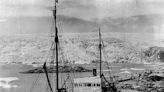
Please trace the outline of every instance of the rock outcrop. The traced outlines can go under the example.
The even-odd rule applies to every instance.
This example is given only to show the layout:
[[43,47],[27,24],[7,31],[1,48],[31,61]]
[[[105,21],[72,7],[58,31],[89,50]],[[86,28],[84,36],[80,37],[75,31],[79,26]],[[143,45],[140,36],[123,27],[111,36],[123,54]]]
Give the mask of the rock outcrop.
[[[93,71],[80,66],[73,66],[75,67],[67,66],[59,66],[58,70],[59,68],[59,73],[70,73],[83,72],[91,72]],[[26,71],[20,72],[23,73],[45,73],[45,71],[43,67],[40,67]],[[48,66],[50,67],[46,67],[48,73],[56,73],[56,67],[52,67]]]
[[159,61],[164,62],[164,48],[163,47],[159,47],[155,46],[157,47],[149,47],[149,49],[144,52],[145,56],[145,58],[147,58],[150,62],[153,61]]

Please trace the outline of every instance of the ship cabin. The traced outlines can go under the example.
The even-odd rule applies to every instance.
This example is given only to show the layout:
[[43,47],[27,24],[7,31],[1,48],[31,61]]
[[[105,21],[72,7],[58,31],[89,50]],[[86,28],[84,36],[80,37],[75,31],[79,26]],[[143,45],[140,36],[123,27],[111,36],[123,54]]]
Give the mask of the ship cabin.
[[86,77],[82,78],[76,78],[74,79],[74,83],[73,92],[101,92],[101,78],[99,77]]

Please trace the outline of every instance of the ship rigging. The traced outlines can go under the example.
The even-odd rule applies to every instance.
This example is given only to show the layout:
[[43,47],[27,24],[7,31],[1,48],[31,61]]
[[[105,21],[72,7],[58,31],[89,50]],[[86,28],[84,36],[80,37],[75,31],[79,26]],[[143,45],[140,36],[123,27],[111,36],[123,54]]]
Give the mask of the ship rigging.
[[[73,92],[84,92],[84,90],[83,89],[79,90],[76,89],[77,84],[76,81],[84,80],[89,83],[89,82],[91,82],[86,80],[91,80],[93,79],[95,81],[99,81],[100,79],[100,83],[98,82],[97,86],[101,85],[100,86],[100,90],[99,88],[95,90],[99,90],[99,92],[117,92],[117,88],[116,88],[114,83],[109,83],[106,79],[102,72],[102,41],[100,27],[99,29],[99,51],[100,59],[99,57],[100,61],[99,59],[100,63],[100,73],[99,77],[95,76],[94,77],[80,78],[82,79],[75,78],[74,80],[74,84],[75,88],[73,88]],[[59,55],[58,51],[59,47],[58,48],[59,44],[58,32],[57,23],[57,8],[58,0],[55,0],[55,4],[53,12],[53,16],[55,24],[55,35],[54,39],[55,45],[53,49],[53,56],[55,53],[56,57],[56,92],[67,92],[66,89],[67,88],[59,88],[59,78],[58,63],[59,62],[58,57],[59,59],[58,53]],[[54,92],[50,82],[46,68],[46,64],[45,62],[44,67],[45,71],[49,87],[52,92]],[[86,85],[86,86],[89,85],[83,82],[85,81],[80,81],[83,83],[81,84],[80,83],[78,84],[80,88],[80,85],[83,85],[83,86]],[[93,92],[95,91],[91,88],[90,90],[86,91],[85,89],[85,92],[91,92],[92,89]],[[55,62],[54,57],[51,63],[54,64],[54,60]],[[90,85],[95,84],[94,82]]]
[[[116,87],[114,82],[113,81],[109,82],[105,77],[102,71],[102,41],[101,34],[101,30],[99,27],[99,53],[100,73],[98,77],[97,74],[92,77],[88,77],[76,78],[73,79],[73,82],[72,85],[73,83],[72,90],[73,88],[72,92],[118,92],[118,91]],[[60,84],[59,79],[60,81],[59,76],[59,39],[58,35],[57,20],[57,8],[58,0],[55,0],[55,4],[53,12],[53,16],[55,27],[55,35],[53,37],[52,55],[52,56],[56,56],[56,58],[53,57],[51,61],[52,67],[53,67],[55,63],[56,66],[55,65],[56,71],[55,69],[56,73],[56,89],[54,90],[53,86],[49,77],[48,70],[47,72],[46,62],[44,63],[43,68],[45,71],[46,76],[47,80],[48,86],[51,92],[68,92],[68,91],[64,86],[60,87],[59,86]],[[66,85],[66,83],[69,78],[67,78],[64,83],[63,85]],[[94,69],[93,72],[95,72]],[[56,60],[56,65],[55,62]],[[112,78],[111,79],[112,81]]]

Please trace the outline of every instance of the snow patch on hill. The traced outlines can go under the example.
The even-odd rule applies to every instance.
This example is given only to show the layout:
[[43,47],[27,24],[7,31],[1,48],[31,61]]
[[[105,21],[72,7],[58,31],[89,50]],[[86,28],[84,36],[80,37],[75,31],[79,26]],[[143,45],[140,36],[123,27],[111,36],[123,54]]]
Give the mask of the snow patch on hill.
[[[52,52],[50,50],[51,44],[53,39],[46,35],[41,36],[23,35],[19,35],[14,36],[0,36],[0,62],[17,63],[24,63],[28,64],[37,63],[42,63],[47,59],[45,58],[49,58],[49,62],[51,57],[53,56],[50,56]],[[146,59],[144,59],[144,51],[145,51],[151,46],[153,46],[153,41],[149,42],[152,37],[150,34],[144,35],[146,34],[133,34],[113,33],[104,33],[102,34],[103,44],[102,52],[103,56],[103,61],[114,62],[142,62],[146,62]],[[60,46],[59,50],[60,58],[60,62],[79,63],[89,63],[93,61],[98,61],[99,59],[99,51],[98,47],[99,41],[98,35],[97,33],[77,34],[78,33],[72,34],[74,33],[70,34],[61,34],[59,38],[60,40]],[[142,57],[142,61],[141,61],[141,57]]]

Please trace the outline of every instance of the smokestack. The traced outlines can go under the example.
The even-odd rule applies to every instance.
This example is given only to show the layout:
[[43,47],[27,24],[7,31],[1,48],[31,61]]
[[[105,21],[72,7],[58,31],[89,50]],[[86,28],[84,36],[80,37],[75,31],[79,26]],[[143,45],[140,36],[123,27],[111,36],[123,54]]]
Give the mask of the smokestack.
[[97,76],[97,70],[95,69],[93,69],[93,76]]

